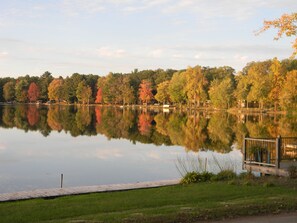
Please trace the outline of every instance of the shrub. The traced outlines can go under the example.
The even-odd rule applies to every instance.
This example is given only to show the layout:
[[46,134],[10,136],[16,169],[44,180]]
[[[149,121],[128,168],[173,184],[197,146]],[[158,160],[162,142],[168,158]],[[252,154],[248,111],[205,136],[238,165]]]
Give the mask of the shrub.
[[235,179],[237,177],[236,173],[235,173],[231,170],[222,170],[222,171],[217,174],[217,175],[212,178],[213,180],[218,181],[225,181]]
[[204,173],[203,171],[200,175],[201,179],[201,182],[204,182],[211,181],[211,180],[214,175],[215,174],[206,171]]
[[271,182],[265,182],[263,185],[263,187],[271,187],[275,186],[275,184]]
[[182,177],[181,181],[179,182],[182,184],[188,184],[197,183],[199,180],[199,173],[193,171],[191,172],[186,173],[186,175]]
[[253,180],[257,177],[250,171],[246,172],[243,172],[239,174],[238,178],[244,180]]
[[201,182],[205,182],[210,181],[211,177],[212,179],[213,174],[208,172],[199,173],[194,171],[190,172],[189,172],[184,176],[183,176],[180,182],[182,184],[189,184]]

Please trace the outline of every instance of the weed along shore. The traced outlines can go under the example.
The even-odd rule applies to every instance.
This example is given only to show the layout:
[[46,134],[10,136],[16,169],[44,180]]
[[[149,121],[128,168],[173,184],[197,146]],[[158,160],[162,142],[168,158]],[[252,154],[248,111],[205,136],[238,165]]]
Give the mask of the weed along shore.
[[259,177],[255,177],[249,173],[245,173],[238,176],[231,171],[225,170],[216,175],[205,172],[195,173],[194,171],[185,175],[179,184],[154,188],[141,189],[78,195],[73,195],[58,197],[41,198],[18,201],[9,201],[0,203],[0,209],[1,223],[21,222],[165,222],[191,222],[208,221],[224,219],[231,219],[246,216],[269,215],[292,212],[297,211],[297,180],[295,175],[287,178],[282,178],[273,176]]

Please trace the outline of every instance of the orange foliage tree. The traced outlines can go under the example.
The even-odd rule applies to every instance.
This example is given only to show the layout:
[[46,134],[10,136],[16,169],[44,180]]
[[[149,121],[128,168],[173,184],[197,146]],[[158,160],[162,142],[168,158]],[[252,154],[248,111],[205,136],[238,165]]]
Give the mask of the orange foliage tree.
[[95,103],[102,103],[102,97],[103,99],[102,94],[102,88],[99,88],[97,92]]
[[144,80],[140,83],[139,88],[139,98],[142,102],[143,103],[147,103],[153,99],[153,95],[152,91],[151,82],[147,81],[148,80]]
[[27,91],[29,101],[32,102],[36,102],[38,100],[40,93],[40,91],[38,85],[34,82],[32,82],[29,86],[28,93]]
[[[263,27],[256,33],[259,34],[271,28],[275,28],[278,29],[278,32],[274,39],[277,40],[283,36],[284,35],[286,35],[288,37],[297,35],[297,13],[294,13],[290,14],[283,14],[280,18],[273,20],[265,20],[264,23]],[[292,45],[293,51],[291,58],[294,58],[297,54],[297,38],[296,38]]]

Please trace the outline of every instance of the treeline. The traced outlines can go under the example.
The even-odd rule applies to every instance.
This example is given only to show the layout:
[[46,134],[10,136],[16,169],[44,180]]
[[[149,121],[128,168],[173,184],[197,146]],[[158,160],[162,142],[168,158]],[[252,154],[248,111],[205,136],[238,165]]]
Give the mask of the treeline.
[[75,74],[65,77],[54,78],[51,73],[46,72],[39,77],[30,77],[29,75],[15,79],[13,78],[0,78],[0,101],[10,102],[14,101],[22,103],[40,101],[45,102],[49,100],[59,102],[88,104],[92,103],[103,104],[116,104],[120,105],[135,104],[152,104],[156,103],[185,105],[189,107],[211,107],[224,109],[234,107],[250,107],[282,109],[293,109],[297,107],[297,60],[286,60],[280,61],[276,58],[269,60],[249,63],[239,72],[235,75],[235,70],[231,67],[226,66],[222,67],[200,67],[202,66],[189,67],[184,70],[164,70],[160,69],[156,70],[147,70],[139,71],[136,69],[130,73],[110,73],[106,76]]
[[201,149],[208,149],[220,152],[230,152],[232,144],[237,144],[237,148],[241,148],[243,135],[248,135],[252,137],[261,137],[265,138],[274,137],[278,135],[289,136],[296,136],[297,131],[296,127],[297,123],[296,117],[280,116],[264,116],[260,114],[251,116],[236,116],[223,112],[210,113],[206,112],[197,112],[193,113],[189,112],[158,113],[151,111],[124,109],[120,109],[115,107],[95,106],[70,106],[54,105],[50,106],[22,105],[16,106],[0,106],[0,128],[17,128],[26,131],[39,131],[42,135],[47,136],[53,131],[63,131],[75,137],[82,135],[94,136],[98,134],[105,135],[108,139],[117,138],[122,138],[127,139],[134,143],[138,142],[159,145],[177,145],[185,147],[187,150],[198,151]]

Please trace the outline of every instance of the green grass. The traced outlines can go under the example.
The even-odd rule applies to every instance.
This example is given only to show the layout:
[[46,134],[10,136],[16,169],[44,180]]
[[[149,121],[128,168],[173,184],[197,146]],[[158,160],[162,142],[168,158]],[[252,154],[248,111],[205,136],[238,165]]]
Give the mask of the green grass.
[[201,219],[217,219],[229,217],[270,213],[277,213],[283,211],[290,211],[297,210],[297,198],[296,181],[294,181],[290,187],[276,184],[273,186],[267,186],[261,183],[245,185],[236,183],[218,182],[193,184],[184,186],[180,185],[167,187],[118,192],[101,193],[82,195],[61,197],[53,199],[37,199],[22,201],[0,203],[0,223],[10,222],[70,222],[74,223],[89,222],[194,222]]

